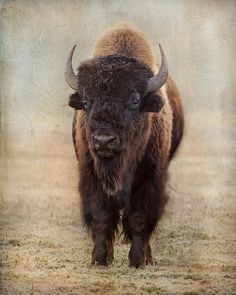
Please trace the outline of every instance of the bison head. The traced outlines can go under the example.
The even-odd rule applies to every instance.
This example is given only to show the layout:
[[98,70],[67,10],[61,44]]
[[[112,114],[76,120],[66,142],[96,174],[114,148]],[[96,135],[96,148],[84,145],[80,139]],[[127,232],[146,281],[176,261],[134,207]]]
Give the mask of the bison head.
[[[144,137],[147,143],[150,132],[150,126],[148,113],[153,112],[159,112],[163,105],[163,99],[155,92],[167,81],[168,71],[166,59],[163,51],[161,47],[162,62],[159,73],[153,77],[153,72],[148,66],[135,58],[115,54],[106,56],[96,57],[82,62],[78,69],[78,74],[75,76],[72,66],[72,58],[75,47],[74,45],[69,55],[66,63],[65,74],[65,78],[70,87],[77,91],[70,96],[69,105],[74,108],[83,110],[85,113],[85,124],[86,136],[90,151],[96,162],[106,162],[106,170],[109,164],[114,167],[114,162],[117,158],[119,163],[124,163],[124,157],[121,161],[121,155],[127,155],[126,159],[132,159],[134,155],[141,151],[144,144]],[[125,170],[125,165],[122,164],[122,169],[117,167],[114,169]]]

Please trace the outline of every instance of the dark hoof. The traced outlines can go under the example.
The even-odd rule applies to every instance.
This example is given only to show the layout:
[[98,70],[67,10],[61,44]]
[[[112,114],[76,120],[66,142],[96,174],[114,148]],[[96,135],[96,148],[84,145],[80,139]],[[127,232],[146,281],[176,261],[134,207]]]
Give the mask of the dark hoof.
[[91,264],[97,266],[107,266],[107,262],[105,261],[97,260],[96,261],[93,257],[92,260]]
[[142,263],[138,262],[132,262],[130,261],[129,267],[134,268],[145,269],[145,264],[143,261]]
[[91,264],[94,265],[103,266],[107,266],[107,252],[106,248],[102,247],[94,246],[92,254],[92,259]]
[[149,265],[153,266],[154,264],[153,258],[151,257],[146,257],[146,265]]
[[112,255],[107,255],[107,262],[108,266],[110,263],[111,265],[114,259],[114,256]]
[[131,245],[131,249],[129,253],[129,258],[130,262],[129,266],[131,267],[140,268],[144,269],[145,267],[145,260],[144,251],[135,251],[135,250]]

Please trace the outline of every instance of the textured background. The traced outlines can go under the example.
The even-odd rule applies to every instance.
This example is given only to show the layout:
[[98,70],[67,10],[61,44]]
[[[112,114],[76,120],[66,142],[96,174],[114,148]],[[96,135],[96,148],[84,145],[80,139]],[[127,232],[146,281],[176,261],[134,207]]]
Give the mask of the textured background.
[[[185,146],[191,149],[191,155],[208,154],[206,144],[212,143],[212,152],[219,154],[226,150],[231,151],[230,145],[224,146],[225,140],[232,140],[235,135],[232,124],[236,110],[235,96],[236,92],[233,74],[236,68],[235,32],[236,28],[236,1],[146,1],[144,5],[137,1],[4,1],[1,11],[1,104],[2,116],[1,123],[3,135],[4,147],[12,152],[28,149],[42,152],[45,143],[51,145],[59,152],[62,138],[66,140],[66,136],[70,131],[72,112],[67,106],[67,98],[70,90],[64,81],[63,72],[64,64],[67,53],[76,41],[77,45],[74,61],[74,65],[78,65],[80,61],[91,56],[93,45],[97,37],[109,26],[122,20],[130,20],[147,32],[156,48],[159,41],[164,46],[169,63],[171,72],[176,80],[182,94],[187,118],[187,137],[185,141]],[[51,140],[54,133],[56,137]]]
[[[236,1],[177,1],[173,0],[121,1],[69,1],[55,0],[19,1],[0,1],[0,57],[1,73],[0,84],[1,106],[1,194],[0,198],[1,222],[1,243],[3,251],[1,266],[4,274],[2,284],[5,293],[21,290],[23,294],[81,292],[88,295],[94,290],[103,294],[120,294],[122,287],[129,294],[139,294],[135,287],[129,284],[129,277],[122,277],[123,271],[132,277],[137,276],[140,294],[192,290],[198,292],[232,290],[233,273],[235,273],[235,225],[233,221],[235,216],[236,96],[235,76],[236,66]],[[75,67],[84,59],[90,57],[95,40],[108,26],[124,20],[132,22],[145,31],[149,36],[159,58],[157,43],[161,43],[165,50],[171,72],[176,81],[182,95],[186,119],[185,135],[180,151],[170,168],[172,192],[172,199],[168,210],[171,217],[165,217],[155,244],[164,246],[153,252],[160,266],[148,272],[146,277],[122,268],[127,262],[127,247],[118,243],[119,257],[114,268],[121,271],[112,274],[112,278],[87,267],[91,247],[90,240],[84,237],[78,217],[78,204],[76,170],[76,162],[71,140],[71,123],[74,111],[67,106],[67,100],[71,91],[64,81],[63,70],[67,54],[73,44],[78,43],[74,58]],[[88,252],[81,252],[81,238],[87,246]],[[175,247],[177,252],[171,252]],[[85,269],[82,276],[81,269]]]

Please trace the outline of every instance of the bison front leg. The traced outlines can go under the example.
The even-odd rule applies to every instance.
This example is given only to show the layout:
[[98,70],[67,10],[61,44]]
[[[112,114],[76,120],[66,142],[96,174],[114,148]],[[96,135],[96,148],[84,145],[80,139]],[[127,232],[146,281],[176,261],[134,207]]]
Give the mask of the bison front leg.
[[128,224],[129,224],[127,229],[130,236],[131,243],[131,247],[129,253],[130,266],[132,267],[139,268],[145,268],[145,265],[153,265],[153,261],[151,251],[151,247],[149,241],[151,233],[147,228],[148,226],[148,220],[142,212],[138,213],[136,212],[133,216],[132,213],[128,219]]
[[143,239],[134,236],[132,240],[132,242],[129,254],[130,264],[131,267],[135,267],[137,268],[139,267],[144,268],[146,264],[147,265],[153,265],[153,260],[152,256],[150,243],[148,238],[147,237],[143,243]]
[[128,217],[128,228],[126,228],[129,232],[131,243],[131,247],[129,253],[130,266],[133,267],[139,268],[144,268],[146,263],[145,250],[146,238],[147,240],[146,233],[146,228],[145,230],[146,224],[145,217],[143,213],[141,212],[135,212]]
[[89,166],[89,163],[86,163],[83,168],[83,173],[80,174],[79,190],[82,202],[82,214],[86,227],[91,231],[94,244],[92,252],[92,264],[106,265],[112,262],[113,258],[113,242],[115,235],[120,216],[118,207],[114,200],[106,195],[93,171],[92,167]]
[[96,216],[92,216],[92,222],[91,226],[94,245],[92,253],[92,264],[105,265],[103,266],[107,265],[107,252],[108,254],[107,247],[107,233],[108,229],[107,220],[105,219],[100,218],[96,218]]
[[135,267],[137,268],[139,267],[144,268],[146,264],[147,265],[153,265],[153,260],[151,251],[151,247],[149,242],[149,238],[146,238],[144,242],[143,243],[143,239],[137,239],[137,237],[132,238],[132,242],[129,254],[130,264],[131,267]]
[[153,262],[149,240],[154,230],[158,220],[159,220],[163,212],[164,207],[166,203],[166,196],[164,192],[164,182],[165,181],[161,182],[161,177],[157,178],[160,182],[156,183],[151,178],[143,184],[140,184],[133,192],[131,196],[129,205],[126,209],[123,218],[123,225],[125,234],[127,239],[131,241],[131,247],[129,253],[130,266],[133,267],[140,268],[138,267],[144,268],[148,264],[153,264]]
[[113,262],[113,242],[117,225],[119,219],[119,215],[116,211],[111,208],[105,206],[105,210],[97,207],[94,212],[95,213],[91,212],[91,220],[92,218],[91,227],[94,244],[92,255],[92,264],[104,265],[105,266]]
[[94,193],[92,196],[88,197],[84,200],[83,197],[83,211],[84,219],[85,223],[92,232],[92,236],[94,243],[92,254],[92,264],[102,265],[106,266],[113,261],[113,241],[115,236],[115,232],[119,221],[119,212],[115,205],[106,195],[99,195]]

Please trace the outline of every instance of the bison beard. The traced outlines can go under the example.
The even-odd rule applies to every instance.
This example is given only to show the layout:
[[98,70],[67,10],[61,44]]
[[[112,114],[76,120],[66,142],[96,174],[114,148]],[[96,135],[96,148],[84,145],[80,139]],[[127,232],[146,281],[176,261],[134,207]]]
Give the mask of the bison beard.
[[121,156],[117,159],[109,160],[99,159],[97,156],[95,159],[95,170],[98,177],[102,185],[103,189],[107,194],[109,196],[115,196],[117,192],[122,190],[123,179],[124,177],[126,165],[121,163],[123,162]]
[[[75,46],[70,52],[66,63],[65,76],[67,82],[76,92],[70,96],[69,105],[76,110],[73,125],[73,140],[79,166],[79,189],[82,202],[82,214],[85,224],[92,233],[94,244],[92,259],[92,264],[106,265],[113,261],[113,244],[119,223],[122,222],[125,239],[131,242],[131,247],[129,253],[130,266],[137,267],[143,267],[147,264],[153,264],[151,249],[149,241],[157,223],[163,213],[168,198],[165,192],[168,164],[173,157],[182,139],[184,123],[179,91],[171,77],[167,80],[168,70],[166,59],[161,46],[162,63],[158,73],[155,77],[156,65],[149,41],[143,33],[126,24],[111,29],[100,38],[96,45],[93,58],[82,63],[76,76],[73,70],[71,61]],[[94,140],[100,136],[117,137],[117,146],[113,147],[113,158],[100,158],[95,147]]]

